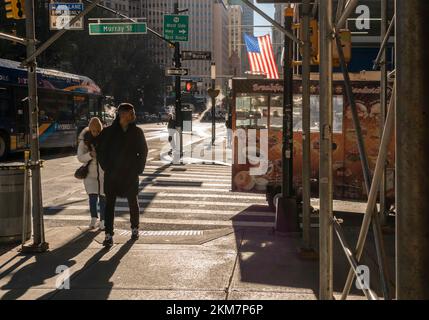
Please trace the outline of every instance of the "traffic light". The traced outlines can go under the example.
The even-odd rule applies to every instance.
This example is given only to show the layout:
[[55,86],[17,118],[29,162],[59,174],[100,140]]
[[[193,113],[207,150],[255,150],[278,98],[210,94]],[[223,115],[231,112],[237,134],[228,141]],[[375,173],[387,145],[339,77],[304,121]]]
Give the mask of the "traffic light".
[[[340,34],[341,44],[343,48],[344,57],[347,64],[351,61],[352,52],[351,31],[347,29],[343,29],[345,30],[340,30]],[[340,60],[337,45],[335,40],[333,40],[333,63],[334,67],[339,67],[340,65]]]
[[[311,20],[310,21],[310,33],[311,51],[310,53],[312,61],[312,64],[318,64],[319,46],[319,31],[318,24],[317,20],[313,19]],[[300,32],[300,38],[303,39],[303,24],[301,23],[299,24]],[[303,54],[302,50],[302,46],[301,49],[301,54]]]
[[8,19],[14,19],[16,20],[25,19],[25,9],[24,0],[4,0],[5,2],[6,16]]
[[192,81],[186,81],[185,86],[185,91],[191,93],[195,92],[196,90],[196,83]]

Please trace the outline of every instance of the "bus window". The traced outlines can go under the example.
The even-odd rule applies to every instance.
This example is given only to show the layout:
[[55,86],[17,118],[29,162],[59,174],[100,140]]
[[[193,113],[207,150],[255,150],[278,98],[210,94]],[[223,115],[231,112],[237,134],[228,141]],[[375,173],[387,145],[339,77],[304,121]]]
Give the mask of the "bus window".
[[68,122],[73,121],[73,112],[71,103],[67,96],[61,94],[43,92],[39,94],[39,119],[40,123],[46,123],[58,121],[63,122]]
[[89,107],[88,100],[85,96],[75,96],[73,97],[74,101],[74,110],[75,118],[77,122],[82,122],[87,123],[89,120],[90,115],[90,111]]
[[0,97],[0,118],[5,119],[5,118],[9,118],[11,115],[11,110],[9,100],[5,99]]
[[268,128],[268,97],[261,95],[243,94],[237,95],[236,104],[236,128],[255,129],[264,129]]
[[57,121],[66,122],[74,121],[73,116],[73,105],[68,96],[61,96],[57,101],[58,114],[56,119]]
[[91,117],[96,117],[100,118],[100,120],[104,121],[104,116],[103,107],[102,103],[103,101],[102,97],[91,97],[89,101],[90,109],[91,113]]

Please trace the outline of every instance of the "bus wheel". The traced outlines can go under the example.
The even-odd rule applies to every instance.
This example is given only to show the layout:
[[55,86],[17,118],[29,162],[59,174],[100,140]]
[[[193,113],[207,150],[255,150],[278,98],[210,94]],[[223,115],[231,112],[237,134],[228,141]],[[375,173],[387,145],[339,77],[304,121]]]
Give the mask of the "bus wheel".
[[9,141],[6,135],[2,133],[0,133],[0,160],[5,160],[9,152]]

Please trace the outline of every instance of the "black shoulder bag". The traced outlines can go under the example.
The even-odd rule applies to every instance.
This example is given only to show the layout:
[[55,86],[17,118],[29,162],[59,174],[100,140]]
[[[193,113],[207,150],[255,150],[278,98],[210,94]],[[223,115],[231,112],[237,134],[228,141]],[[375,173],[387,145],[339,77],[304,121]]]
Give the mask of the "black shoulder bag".
[[75,171],[74,177],[80,180],[84,180],[88,175],[89,171],[89,166],[92,161],[91,159],[87,164],[83,165]]
[[[76,170],[74,176],[76,179],[83,180],[88,176],[89,170],[89,165],[91,164],[92,160],[91,160],[86,163],[86,164],[81,166],[81,167]],[[85,144],[87,144],[90,151],[92,148],[88,145],[89,143],[87,139],[86,139],[85,140]],[[84,137],[86,138],[88,137]]]

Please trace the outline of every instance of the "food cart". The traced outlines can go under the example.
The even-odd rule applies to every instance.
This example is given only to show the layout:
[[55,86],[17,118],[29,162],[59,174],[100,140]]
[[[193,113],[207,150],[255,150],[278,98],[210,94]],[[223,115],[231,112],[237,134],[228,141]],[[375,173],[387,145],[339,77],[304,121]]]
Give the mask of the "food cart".
[[[234,143],[234,156],[232,168],[232,191],[265,193],[269,189],[279,193],[282,182],[282,139],[283,117],[283,80],[241,79],[233,79],[233,103],[232,108]],[[333,159],[334,197],[338,199],[357,200],[366,199],[366,192],[356,133],[353,123],[351,109],[347,99],[342,75],[334,74],[333,127]],[[381,125],[379,73],[370,72],[351,75],[352,87],[355,98],[371,170],[374,170],[381,138]],[[293,123],[294,133],[293,160],[293,178],[294,188],[298,196],[301,192],[302,178],[302,87],[300,78],[294,78],[294,93]],[[312,74],[311,85],[311,167],[312,192],[316,197],[318,193],[319,163],[319,81],[317,74]],[[394,144],[392,140],[388,157],[387,170],[387,198],[394,199]],[[256,130],[256,160],[254,150],[248,145],[244,148],[239,142],[240,136]],[[259,165],[261,161],[268,161],[267,170],[263,174],[255,175],[251,174],[252,168]],[[268,148],[262,147],[260,142],[267,139]],[[248,161],[239,161],[244,152]],[[263,131],[268,135],[268,139],[263,138]]]

